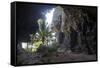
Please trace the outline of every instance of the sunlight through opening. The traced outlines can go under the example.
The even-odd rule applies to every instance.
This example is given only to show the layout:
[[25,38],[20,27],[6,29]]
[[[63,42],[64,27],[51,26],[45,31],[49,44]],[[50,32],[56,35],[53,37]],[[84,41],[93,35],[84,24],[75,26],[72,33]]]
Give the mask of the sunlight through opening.
[[54,8],[50,11],[46,13],[48,14],[44,15],[46,16],[46,20],[47,26],[50,26],[51,25],[53,16]]

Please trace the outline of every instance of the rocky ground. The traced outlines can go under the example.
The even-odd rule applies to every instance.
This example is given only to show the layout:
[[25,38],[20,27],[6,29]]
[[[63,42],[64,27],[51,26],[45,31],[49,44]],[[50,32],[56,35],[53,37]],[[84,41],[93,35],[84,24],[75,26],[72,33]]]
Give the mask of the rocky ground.
[[96,55],[88,55],[81,53],[82,54],[77,54],[70,52],[71,53],[65,52],[64,53],[60,53],[56,54],[54,52],[51,56],[47,57],[43,57],[39,63],[50,63],[61,62],[65,62],[78,61],[85,61],[96,60]]
[[89,55],[82,53],[78,54],[80,53],[76,54],[78,53],[67,52],[67,51],[63,53],[61,53],[53,52],[52,54],[44,55],[40,53],[32,54],[34,53],[29,53],[25,54],[27,53],[23,54],[22,54],[19,56],[18,57],[19,65],[20,63],[23,64],[37,64],[50,63],[62,62],[66,62],[79,61],[85,61],[96,60],[96,55]]

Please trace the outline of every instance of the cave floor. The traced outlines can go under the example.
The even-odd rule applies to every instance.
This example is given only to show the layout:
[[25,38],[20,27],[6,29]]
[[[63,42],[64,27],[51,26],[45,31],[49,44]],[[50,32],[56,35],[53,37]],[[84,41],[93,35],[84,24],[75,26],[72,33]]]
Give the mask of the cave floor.
[[75,53],[71,53],[73,52],[67,53],[69,52],[63,52],[65,53],[61,53],[55,54],[54,52],[51,56],[47,57],[43,57],[41,61],[38,63],[50,63],[63,62],[73,62],[76,61],[74,62],[81,61],[91,61],[96,60],[96,55],[91,55],[80,53],[81,54],[77,53],[79,54]]

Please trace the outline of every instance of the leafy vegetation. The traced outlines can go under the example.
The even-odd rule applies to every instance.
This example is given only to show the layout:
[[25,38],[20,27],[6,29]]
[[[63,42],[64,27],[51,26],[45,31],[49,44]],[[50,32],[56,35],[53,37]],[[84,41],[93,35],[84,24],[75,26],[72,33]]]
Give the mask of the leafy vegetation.
[[31,39],[30,45],[31,44],[32,45],[31,48],[27,48],[27,51],[32,52],[36,52],[38,48],[42,45],[48,46],[48,42],[53,40],[49,39],[49,38],[53,37],[51,33],[53,32],[49,31],[49,28],[46,23],[45,20],[41,19],[37,19],[39,20],[37,22],[39,27],[37,31],[37,32],[30,35]]

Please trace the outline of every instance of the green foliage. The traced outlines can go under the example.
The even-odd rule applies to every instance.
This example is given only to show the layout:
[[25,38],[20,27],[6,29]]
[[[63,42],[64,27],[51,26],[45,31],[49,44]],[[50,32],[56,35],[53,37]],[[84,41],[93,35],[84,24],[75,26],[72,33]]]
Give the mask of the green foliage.
[[47,45],[48,43],[48,39],[47,41],[48,36],[51,36],[51,32],[49,31],[49,27],[45,26],[47,25],[45,21],[42,19],[38,19],[37,24],[38,22],[39,27],[38,31],[36,33],[32,33],[30,36],[31,36],[31,40],[30,44],[32,45],[31,48],[29,48],[25,49],[29,52],[36,52],[37,50],[40,46],[41,45]]
[[[49,25],[48,27],[45,21],[46,20],[40,19],[38,19],[37,23],[38,23],[39,28],[37,32],[36,33],[32,33],[30,36],[31,38],[31,42],[30,43],[31,47],[27,48],[27,51],[30,52],[37,52],[38,49],[41,48],[42,45],[48,46],[48,42],[52,39],[48,39],[48,38],[52,38],[52,34],[50,33],[52,33],[49,29]],[[48,50],[47,51],[51,53],[54,51],[56,51],[56,48],[54,47],[52,48],[48,48]]]
[[39,28],[38,32],[41,38],[43,44],[46,43],[47,45],[46,38],[49,36],[51,36],[51,32],[49,31],[49,27],[45,26],[47,25],[45,21],[42,19],[38,19]]

